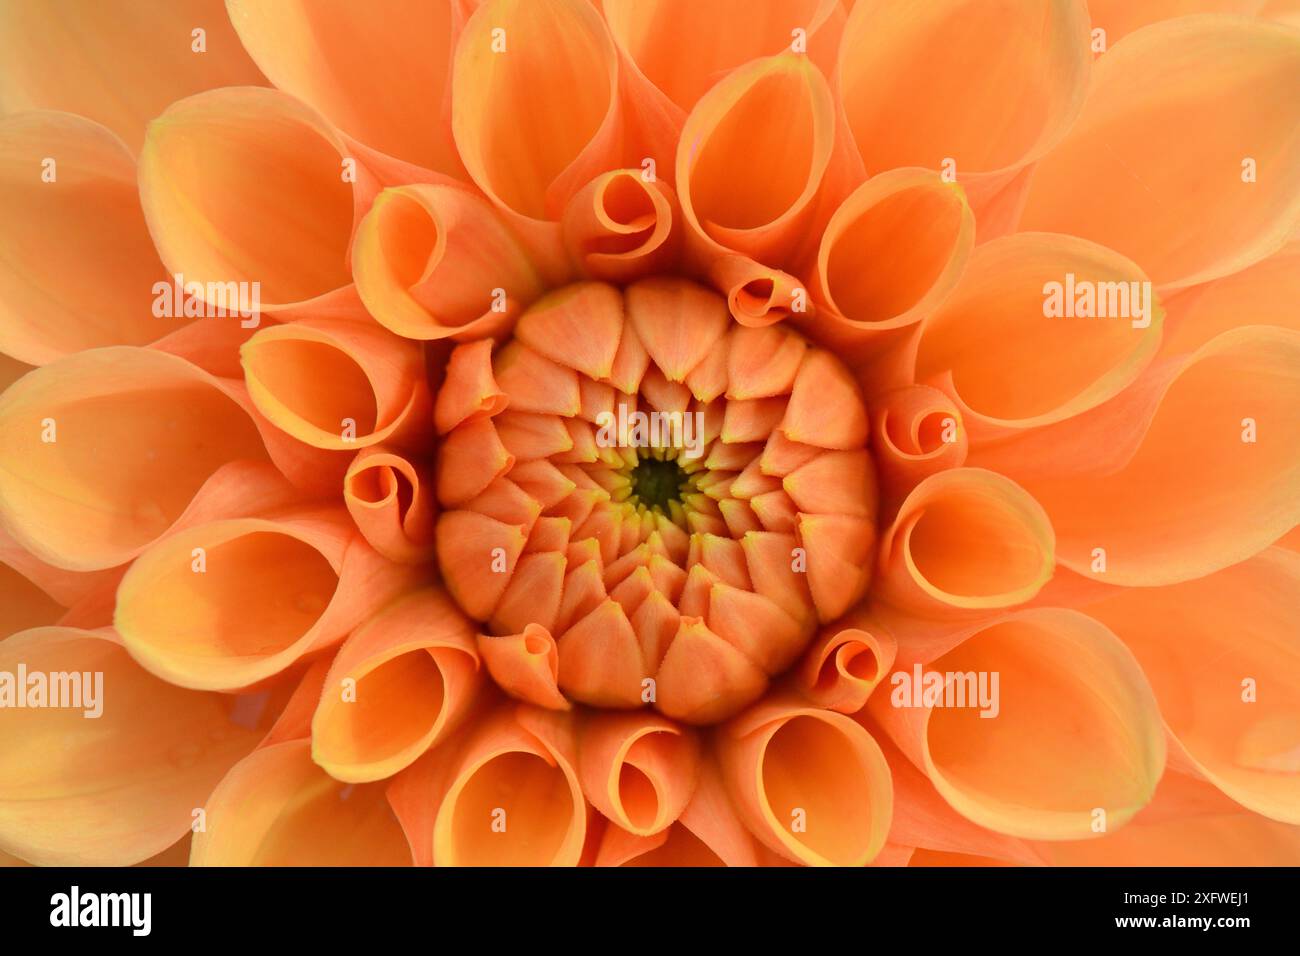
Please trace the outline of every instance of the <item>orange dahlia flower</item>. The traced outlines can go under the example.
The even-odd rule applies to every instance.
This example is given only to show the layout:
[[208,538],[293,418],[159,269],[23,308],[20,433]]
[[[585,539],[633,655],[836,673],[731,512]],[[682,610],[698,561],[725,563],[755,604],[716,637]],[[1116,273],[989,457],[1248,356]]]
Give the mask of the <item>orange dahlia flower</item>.
[[300,0],[0,0],[0,854],[34,864],[723,865],[1300,863],[1300,12],[1286,0],[931,0],[383,0],[374,4]]

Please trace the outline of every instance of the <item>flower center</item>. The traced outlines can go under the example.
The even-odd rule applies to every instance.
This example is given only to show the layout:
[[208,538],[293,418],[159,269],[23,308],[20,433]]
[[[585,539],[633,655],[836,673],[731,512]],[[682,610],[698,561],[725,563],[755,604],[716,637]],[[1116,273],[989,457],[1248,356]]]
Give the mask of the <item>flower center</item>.
[[746,328],[733,322],[720,295],[682,279],[653,279],[622,288],[584,282],[549,294],[522,315],[509,341],[458,346],[436,403],[443,438],[438,455],[438,559],[447,589],[468,615],[482,622],[480,645],[489,670],[507,693],[550,706],[654,707],[672,718],[699,724],[725,719],[761,696],[771,680],[793,664],[820,626],[840,616],[862,597],[869,579],[875,535],[876,485],[868,451],[866,413],[853,378],[838,360],[785,327]]

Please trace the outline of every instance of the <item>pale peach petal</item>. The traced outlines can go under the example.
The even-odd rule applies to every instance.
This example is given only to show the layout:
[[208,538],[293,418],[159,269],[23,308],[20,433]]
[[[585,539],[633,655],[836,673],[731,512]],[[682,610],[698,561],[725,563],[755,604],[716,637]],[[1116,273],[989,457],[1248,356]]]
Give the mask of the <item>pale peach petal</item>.
[[489,619],[508,584],[526,540],[526,530],[519,526],[505,524],[480,513],[468,510],[443,512],[438,518],[435,535],[438,559],[446,585],[455,600],[472,617],[480,621]]
[[962,609],[987,609],[1012,606],[1031,599],[1053,574],[1055,541],[1053,527],[1042,507],[1022,488],[1001,475],[981,469],[963,468],[936,473],[917,485],[902,504],[893,523],[881,536],[877,591],[882,598],[907,610],[933,614]]
[[459,425],[445,438],[438,451],[436,488],[438,500],[447,507],[462,506],[487,489],[494,480],[509,471],[515,460],[503,444],[491,419],[482,418]]
[[557,643],[559,658],[559,686],[569,696],[594,706],[616,708],[636,707],[644,702],[642,681],[646,678],[643,658],[636,634],[621,606],[613,600],[607,599],[566,628]]
[[276,86],[312,105],[343,131],[374,148],[412,163],[453,175],[464,175],[450,131],[450,88],[452,52],[464,18],[461,5],[454,0],[388,2],[376,8],[347,3],[302,2],[298,0],[228,0],[228,13],[244,47]]
[[141,345],[164,336],[190,321],[187,317],[167,318],[151,314],[155,283],[165,276],[139,207],[134,159],[122,142],[107,129],[83,118],[57,112],[30,112],[0,119],[0,263],[0,350],[35,365],[84,349],[115,344]]
[[1254,326],[1223,333],[1191,354],[1170,357],[1134,388],[1090,414],[1034,436],[1000,453],[971,459],[1011,474],[1043,505],[1057,533],[1057,560],[1073,571],[1113,585],[1148,586],[1193,579],[1251,556],[1300,522],[1300,498],[1295,494],[1300,460],[1300,331]]
[[641,280],[627,289],[626,298],[628,325],[651,358],[670,382],[682,382],[700,364],[727,330],[728,316],[721,299],[700,287],[666,279]]
[[646,713],[621,714],[610,712],[590,714],[581,726],[578,739],[578,769],[584,792],[593,806],[622,829],[643,837],[662,831],[678,819],[692,797],[699,771],[700,746],[693,730],[680,727],[658,715]]
[[371,618],[346,640],[333,660],[312,724],[312,758],[334,778],[349,782],[365,782],[393,776],[447,736],[466,718],[482,680],[472,628],[468,621],[439,589],[425,589],[403,597]]
[[708,255],[707,275],[712,284],[726,296],[728,308],[733,318],[743,326],[760,327],[780,322],[795,312],[805,312],[809,310],[806,291],[803,281],[784,271],[762,264],[746,256],[725,253],[718,249]]
[[[1300,153],[1300,112],[1294,92],[1300,80],[1300,36],[1284,26],[1234,17],[1207,15],[1168,20],[1132,34],[1098,60],[1088,104],[1065,140],[1039,164],[1031,178],[1021,228],[1065,232],[1104,244],[1136,260],[1163,290],[1173,290],[1238,271],[1283,246],[1300,214],[1300,183],[1292,173]],[[1256,163],[1256,181],[1244,181],[1246,159]]]
[[372,547],[387,559],[400,563],[418,563],[433,559],[436,506],[432,469],[416,457],[380,444],[363,450],[352,461],[344,481],[344,501],[356,525]]
[[460,187],[421,183],[382,190],[359,223],[352,248],[353,272],[358,293],[373,317],[395,333],[419,340],[491,335],[501,330],[541,289],[538,273],[523,249],[489,204]]
[[969,440],[960,411],[951,397],[936,388],[923,385],[912,385],[880,395],[872,402],[872,452],[882,491],[882,511],[892,514],[911,490],[924,479],[938,472],[961,467],[967,456]]
[[1300,653],[1294,638],[1300,631],[1300,614],[1295,597],[1300,587],[1300,554],[1273,547],[1246,561],[1205,577],[1168,587],[1128,589],[1087,608],[1087,612],[1107,625],[1132,649],[1152,683],[1166,724],[1198,772],[1249,810],[1289,824],[1300,824]]
[[486,339],[456,346],[448,359],[444,379],[437,396],[434,412],[434,421],[439,434],[445,434],[464,422],[483,417],[491,417],[504,410],[508,402],[492,375],[491,361],[492,341]]
[[571,706],[558,688],[559,659],[554,638],[544,627],[530,623],[518,634],[504,636],[478,635],[478,648],[484,663],[496,683],[505,691],[518,699],[549,709],[568,710]]
[[843,715],[787,700],[775,699],[766,701],[735,718],[721,730],[716,745],[727,789],[746,828],[771,850],[790,860],[810,865],[862,866],[874,859],[883,847],[892,815],[893,793],[888,766],[878,744],[863,727]]
[[1057,235],[1022,233],[990,241],[976,249],[954,292],[923,325],[916,358],[916,381],[940,387],[955,397],[973,441],[995,438],[1014,430],[1051,424],[1097,406],[1133,382],[1157,351],[1165,312],[1138,266],[1113,251],[1081,239]]
[[873,173],[896,167],[921,166],[936,170],[946,158],[955,160],[957,181],[966,183],[978,174],[1013,171],[1044,154],[1069,128],[1086,96],[1090,63],[1087,6],[1077,0],[941,0],[918,7],[875,0],[856,3],[843,32],[838,78],[847,120],[868,169]]
[[794,674],[794,684],[805,698],[820,707],[850,714],[860,711],[874,689],[892,669],[897,649],[896,641],[888,630],[861,613],[854,613],[823,627],[817,639],[811,644]]
[[37,556],[60,567],[88,570],[111,567],[129,559],[176,524],[209,479],[222,465],[237,459],[265,460],[263,443],[246,410],[247,400],[238,384],[216,379],[180,358],[144,349],[113,347],[76,354],[31,373],[0,396],[0,509],[7,530]]
[[655,677],[657,706],[665,715],[685,723],[711,723],[758,699],[767,688],[767,676],[740,651],[711,631],[699,618],[684,616]]
[[379,784],[348,784],[333,779],[311,761],[311,743],[296,739],[261,749],[241,761],[220,783],[205,803],[206,829],[195,834],[189,865],[195,866],[411,866],[411,857],[401,828]]
[[172,534],[137,558],[120,585],[114,624],[133,656],[149,670],[174,683],[199,689],[229,689],[249,686],[280,672],[308,653],[336,644],[363,620],[409,586],[417,573],[384,560],[365,543],[342,508],[292,512],[273,518],[237,518],[202,524]]
[[667,184],[656,178],[647,182],[641,169],[625,169],[602,173],[575,194],[566,207],[562,219],[563,236],[567,251],[582,273],[593,278],[626,283],[652,274],[672,271],[680,242],[680,213],[675,194]]
[[602,282],[583,282],[573,284],[549,294],[534,304],[520,320],[514,331],[514,338],[551,362],[574,369],[589,380],[610,378],[613,372],[624,330],[623,300],[618,288]]
[[[1102,818],[1108,831],[1123,825],[1150,799],[1165,763],[1165,740],[1156,701],[1134,656],[1104,625],[1077,612],[1058,608],[1023,610],[981,626],[956,647],[924,666],[910,659],[903,639],[889,694],[873,695],[867,707],[903,752],[928,775],[938,791],[958,812],[986,829],[1031,839],[1077,839],[1095,836],[1094,824]],[[928,681],[935,681],[940,703],[968,701],[966,706],[928,706],[924,693]],[[977,690],[983,678],[985,697]]]
[[39,865],[118,866],[134,864],[164,850],[189,830],[211,789],[234,763],[254,748],[263,730],[242,706],[244,698],[182,690],[159,681],[133,662],[112,632],[49,627],[22,632],[0,642],[0,670],[14,674],[21,663],[30,674],[55,672],[103,674],[97,691],[102,712],[94,718],[83,717],[84,709],[0,709],[0,781],[0,849]]
[[[112,129],[134,151],[139,151],[147,123],[174,101],[202,90],[225,86],[261,85],[266,81],[242,47],[220,0],[177,0],[159,8],[111,3],[86,5],[76,0],[9,0],[0,11],[0,60],[6,67],[0,74],[0,113],[47,108],[81,115]],[[197,29],[203,30],[203,53],[194,51]]]
[[[780,432],[791,441],[831,449],[848,449],[861,447],[866,443],[869,431],[867,412],[856,384],[845,366],[829,352],[821,349],[810,349],[804,355],[793,383],[789,402],[780,425]],[[833,409],[833,414],[827,414],[826,409]]]
[[398,445],[428,442],[432,437],[429,423],[432,408],[421,347],[371,325],[336,319],[304,319],[262,329],[239,350],[250,398],[262,414],[279,429],[310,446],[331,450],[354,450],[390,440]]
[[315,314],[365,318],[346,263],[355,219],[380,187],[369,167],[357,161],[340,135],[309,107],[278,91],[244,87],[211,91],[176,102],[151,123],[140,159],[140,195],[145,217],[163,263],[186,281],[213,286],[245,282],[249,301],[255,289],[261,312],[271,313],[306,307]]
[[434,862],[440,866],[575,866],[582,852],[588,813],[576,769],[572,725],[566,717],[511,704],[476,726],[455,757],[449,773],[449,786],[438,810],[432,832]]
[[1121,0],[1087,0],[1093,29],[1105,30],[1106,48],[1112,46],[1123,37],[1146,25],[1161,21],[1194,14],[1221,13],[1244,16],[1256,14],[1262,5],[1261,0],[1150,0],[1137,4]]

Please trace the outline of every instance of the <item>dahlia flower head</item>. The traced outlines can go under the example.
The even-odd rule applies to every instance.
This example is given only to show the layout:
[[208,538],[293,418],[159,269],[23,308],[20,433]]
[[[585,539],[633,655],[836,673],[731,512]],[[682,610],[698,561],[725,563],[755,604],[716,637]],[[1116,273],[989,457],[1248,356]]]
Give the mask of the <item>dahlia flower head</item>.
[[0,0],[0,801],[0,858],[39,865],[820,865],[1297,864],[1300,852],[1300,6],[1286,0],[380,0],[170,0],[166,3]]

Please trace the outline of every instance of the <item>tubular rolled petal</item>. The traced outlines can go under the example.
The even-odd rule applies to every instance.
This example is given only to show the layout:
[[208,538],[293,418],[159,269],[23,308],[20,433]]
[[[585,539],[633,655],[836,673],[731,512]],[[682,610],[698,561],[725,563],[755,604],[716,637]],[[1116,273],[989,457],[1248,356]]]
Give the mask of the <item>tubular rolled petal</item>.
[[399,0],[375,9],[348,3],[317,3],[298,0],[230,0],[227,10],[244,47],[275,85],[316,108],[340,129],[369,146],[419,166],[454,175],[463,175],[450,130],[450,67],[456,39],[464,18],[457,0]]
[[0,396],[0,510],[6,529],[27,549],[50,564],[79,571],[112,567],[130,559],[173,527],[212,475],[224,464],[241,459],[264,461],[267,456],[239,385],[214,378],[181,358],[147,349],[112,347],[75,354],[30,373]]
[[984,828],[1028,839],[1057,840],[1095,838],[1098,819],[1111,832],[1124,824],[1150,800],[1165,765],[1165,736],[1155,698],[1133,654],[1102,624],[1076,611],[1058,608],[1022,610],[981,628],[956,647],[925,666],[920,684],[911,678],[919,665],[894,671],[889,694],[874,695],[867,706],[902,751],[927,774],[937,790],[959,813]]
[[427,424],[432,407],[421,346],[369,325],[343,320],[302,320],[263,328],[239,349],[250,398],[261,413],[280,430],[313,447],[334,450],[363,448],[382,442],[409,443],[433,437]]
[[[677,153],[675,182],[686,226],[696,243],[732,250],[753,258],[774,261],[789,253],[806,236],[803,232],[832,155],[835,128],[833,98],[823,75],[801,55],[784,54],[754,61],[731,72],[698,101],[685,123]],[[772,116],[783,116],[782,123],[771,123]]]
[[921,8],[878,0],[857,1],[842,32],[839,64],[839,87],[848,124],[869,172],[908,166],[938,169],[945,158],[954,159],[959,183],[975,174],[1013,171],[1046,153],[1068,131],[1087,94],[1091,63],[1087,7],[1079,0],[941,0]]
[[511,313],[540,294],[539,275],[524,250],[490,205],[466,190],[448,185],[417,184],[384,189],[359,223],[353,247],[353,272],[360,298],[379,322],[402,337],[425,340],[493,334],[502,328]]
[[453,71],[453,126],[455,141],[470,177],[493,202],[525,219],[558,221],[567,200],[597,173],[617,160],[621,122],[617,94],[618,55],[597,10],[581,0],[486,0],[471,16],[457,45]]
[[892,816],[893,792],[889,769],[879,746],[863,727],[841,714],[779,699],[766,701],[729,722],[720,730],[715,743],[726,787],[741,819],[758,840],[785,859],[808,865],[861,866],[873,860],[883,847]]
[[1269,548],[1253,558],[1201,579],[1165,587],[1122,590],[1086,610],[1113,630],[1134,653],[1153,686],[1166,724],[1197,770],[1227,795],[1252,811],[1289,824],[1300,823],[1300,651],[1294,636],[1300,632],[1300,610],[1295,599],[1300,581],[1300,554],[1280,548]]
[[194,526],[169,536],[136,559],[119,587],[114,624],[133,656],[154,673],[174,683],[200,689],[231,689],[251,685],[283,671],[305,654],[335,644],[367,616],[402,590],[414,572],[387,562],[365,544],[342,509],[297,512],[274,518],[227,519]]
[[[89,705],[91,694],[99,699],[94,708],[35,709],[4,707],[0,714],[0,849],[39,866],[132,866],[167,848],[191,830],[193,814],[228,769],[253,749],[265,729],[235,718],[242,698],[183,690],[158,680],[135,663],[111,632],[42,626],[0,641],[0,670],[13,674],[21,663],[32,674],[62,673],[81,683],[82,703]],[[98,707],[99,717],[83,716]]]
[[646,836],[663,831],[678,819],[693,795],[699,773],[699,743],[692,729],[682,728],[660,716],[643,712],[628,714],[597,712],[588,716],[580,729],[578,770],[585,794],[592,805],[620,828],[638,836]]
[[743,326],[758,327],[774,324],[787,318],[796,311],[806,312],[811,310],[802,280],[786,272],[762,264],[746,256],[723,253],[712,258],[707,269],[709,279],[726,297],[729,311],[734,319]]
[[883,510],[891,512],[917,484],[935,473],[961,467],[965,462],[970,442],[960,412],[950,395],[930,386],[911,385],[879,395],[872,403],[872,442],[873,460],[880,480]]
[[[1300,81],[1300,35],[1283,25],[1231,16],[1205,15],[1173,19],[1133,33],[1098,60],[1088,104],[1064,141],[1038,165],[1032,176],[1020,228],[1068,233],[1106,245],[1139,262],[1163,291],[1177,289],[1236,272],[1280,248],[1292,232],[1300,207],[1300,181],[1292,173],[1300,159],[1300,108],[1294,93]],[[1255,170],[1253,181],[1246,179],[1248,159]]]
[[889,631],[861,613],[854,613],[823,628],[805,653],[794,675],[795,685],[803,696],[818,706],[848,714],[860,711],[875,688],[891,670],[897,651],[897,642]]
[[668,185],[657,179],[647,182],[641,169],[625,169],[602,173],[576,193],[565,208],[562,224],[565,246],[570,256],[586,276],[616,282],[627,282],[656,273],[671,271],[676,256],[680,230],[676,195]]
[[434,532],[436,513],[432,468],[412,455],[381,444],[363,450],[352,461],[344,481],[344,501],[355,523],[370,545],[388,560],[400,563],[420,563],[434,558]]
[[341,646],[326,677],[323,694],[312,722],[312,758],[334,778],[350,782],[365,782],[389,777],[414,762],[421,754],[449,735],[466,715],[481,684],[479,660],[470,623],[439,589],[424,589],[399,599],[357,629]]
[[1137,265],[1109,249],[1081,239],[1059,235],[1022,233],[986,242],[974,252],[957,288],[923,327],[916,357],[916,380],[942,388],[957,400],[976,442],[1018,429],[1037,427],[1066,419],[1101,404],[1133,382],[1157,351],[1165,312]]
[[962,468],[939,472],[920,482],[904,500],[893,523],[881,538],[878,576],[880,597],[902,608],[932,615],[1011,606],[1031,599],[1053,575],[1055,539],[1051,522],[1041,506],[1023,489],[1003,476],[982,469]]
[[190,866],[411,866],[411,855],[402,830],[379,784],[346,784],[331,777],[311,760],[311,743],[306,740],[290,740],[259,749],[237,764],[205,801],[206,831],[195,833],[190,859]]
[[477,640],[479,652],[485,666],[498,686],[513,697],[548,709],[567,710],[572,706],[558,688],[559,661],[555,638],[543,627],[530,622],[521,634],[498,636],[479,634]]
[[586,836],[588,811],[575,765],[572,719],[552,712],[532,711],[524,705],[508,705],[477,725],[462,745],[449,774],[449,785],[438,809],[433,828],[433,862],[439,866],[576,866]]
[[[265,84],[265,79],[241,45],[221,0],[180,0],[158,7],[111,4],[83,4],[76,0],[9,0],[0,9],[0,61],[6,65],[0,76],[0,114],[44,108],[84,116],[113,130],[133,152],[138,152],[148,123],[174,101],[204,90],[220,87]],[[204,51],[194,51],[201,28]]]
[[1105,30],[1107,47],[1112,46],[1123,37],[1149,24],[1194,14],[1219,13],[1247,16],[1262,12],[1261,8],[1268,5],[1257,0],[1149,0],[1141,4],[1132,4],[1122,0],[1087,0],[1093,28]]
[[152,315],[153,285],[165,275],[140,211],[134,157],[111,131],[88,120],[63,113],[39,111],[0,119],[0,263],[0,351],[37,365],[77,351],[108,345],[140,345],[159,339],[187,323],[187,318]]
[[[1149,586],[1194,579],[1252,556],[1300,522],[1300,416],[1300,331],[1256,326],[1226,331],[1191,354],[1172,358],[1145,391],[1122,396],[1073,428],[1039,436],[1015,451],[1016,459],[1007,463],[1008,474],[1026,472],[1021,483],[1045,508],[1056,531],[1058,561],[1072,570],[1110,584]],[[1056,477],[1043,475],[1034,463],[1050,456],[1073,468]],[[1187,515],[1202,515],[1202,520],[1188,523]]]
[[975,221],[961,188],[945,182],[932,169],[893,169],[872,177],[849,195],[833,214],[821,238],[812,284],[815,301],[826,309],[805,322],[832,343],[853,344],[869,332],[902,328],[915,324],[943,301],[956,285],[975,242]]
[[[169,271],[218,292],[225,289],[256,291],[261,312],[274,312],[309,303],[314,314],[331,311],[343,317],[364,318],[346,262],[354,223],[354,206],[370,201],[378,185],[367,168],[353,158],[341,137],[312,109],[279,91],[243,87],[211,91],[174,103],[151,124],[140,159],[140,199],[158,252]],[[346,161],[356,163],[351,176]]]

